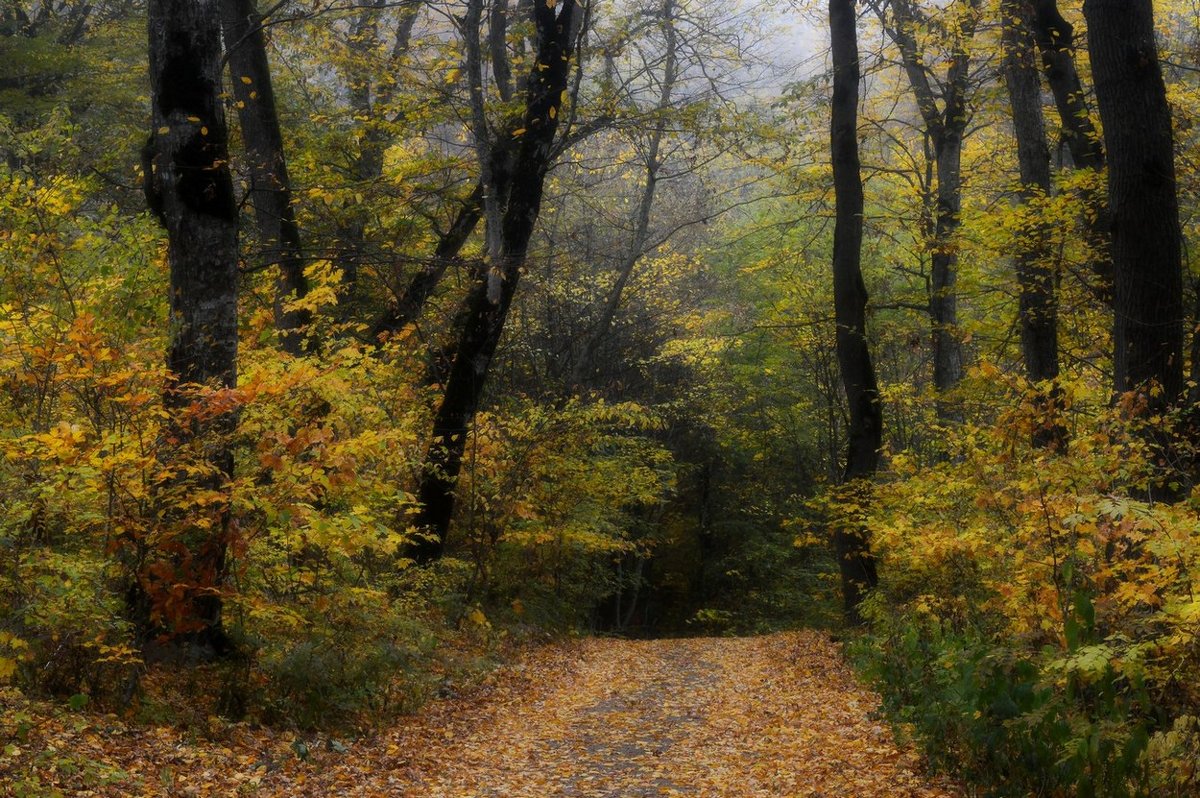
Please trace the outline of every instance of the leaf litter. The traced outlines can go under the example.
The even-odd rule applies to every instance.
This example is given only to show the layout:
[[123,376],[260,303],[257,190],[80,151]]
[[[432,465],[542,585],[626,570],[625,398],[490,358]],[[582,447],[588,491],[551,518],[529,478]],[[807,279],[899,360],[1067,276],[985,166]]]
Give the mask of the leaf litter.
[[[914,750],[896,744],[886,723],[875,717],[879,699],[857,681],[835,645],[822,632],[802,631],[747,638],[707,638],[640,641],[588,638],[538,648],[496,671],[466,695],[437,700],[383,732],[354,741],[306,736],[235,724],[217,741],[194,739],[177,728],[129,726],[112,716],[65,714],[43,718],[25,730],[23,743],[7,742],[0,754],[0,794],[17,795],[11,784],[38,785],[43,795],[146,796],[325,796],[441,798],[647,798],[651,796],[902,798],[949,798],[962,795],[951,782],[926,775]],[[0,703],[7,714],[24,700],[9,694]]]

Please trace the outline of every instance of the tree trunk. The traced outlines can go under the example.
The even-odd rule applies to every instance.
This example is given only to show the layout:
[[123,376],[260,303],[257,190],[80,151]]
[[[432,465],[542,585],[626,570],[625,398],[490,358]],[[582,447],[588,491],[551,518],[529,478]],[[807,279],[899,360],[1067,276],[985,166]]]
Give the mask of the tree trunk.
[[[1061,134],[1070,154],[1073,168],[1102,172],[1105,166],[1105,155],[1101,138],[1093,123],[1090,108],[1075,63],[1074,29],[1060,14],[1055,0],[1032,0],[1033,15],[1029,22],[1055,102],[1061,126]],[[1110,252],[1110,235],[1103,225],[1104,199],[1096,190],[1081,191],[1079,198],[1087,208],[1086,233],[1088,246],[1092,253],[1090,267],[1099,282],[1095,292],[1106,305],[1111,303],[1113,269]]]
[[941,420],[957,420],[961,416],[956,403],[946,399],[946,394],[959,384],[963,376],[963,354],[958,329],[956,280],[957,276],[957,234],[960,224],[962,182],[961,167],[963,140],[969,119],[968,94],[970,87],[970,42],[974,36],[980,0],[965,0],[966,10],[946,33],[952,37],[951,54],[945,79],[934,82],[920,48],[919,13],[911,0],[891,0],[894,22],[887,31],[897,45],[933,150],[937,178],[936,207],[931,257],[931,278],[929,304],[932,332],[934,385],[938,392],[937,413]]
[[[1065,428],[1057,421],[1058,392],[1053,383],[1059,375],[1057,330],[1057,280],[1051,260],[1052,252],[1049,225],[1027,214],[1027,220],[1020,231],[1015,260],[1020,293],[1019,312],[1022,352],[1028,378],[1038,392],[1039,426],[1033,437],[1034,445],[1059,449],[1065,441]],[[1021,200],[1025,204],[1050,196],[1051,188],[1050,156],[1046,139],[1041,97],[1041,84],[1032,32],[1032,10],[1029,0],[1004,0],[1002,7],[1005,56],[1004,75],[1009,96],[1022,185]],[[1037,386],[1041,383],[1051,383],[1047,388]]]
[[[1032,0],[1033,15],[1029,22],[1032,28],[1048,83],[1052,91],[1062,128],[1062,132],[1075,167],[1101,171],[1105,164],[1105,157],[1099,134],[1095,129],[1080,78],[1075,63],[1074,31],[1071,25],[1061,16],[1055,0]],[[1029,10],[1021,9],[1022,19],[1026,19]]]
[[[852,485],[870,480],[876,472],[882,438],[882,412],[873,364],[866,336],[866,313],[867,295],[861,270],[864,201],[858,145],[857,116],[860,77],[854,0],[830,0],[829,11],[833,68],[833,93],[831,105],[831,150],[836,209],[832,267],[838,360],[849,409],[848,442],[844,481]],[[870,551],[868,531],[855,513],[835,526],[835,544],[841,576],[846,621],[860,624],[859,606],[866,593],[877,584],[876,563]]]
[[935,235],[931,257],[931,283],[930,312],[932,320],[934,385],[939,393],[938,418],[949,419],[958,417],[953,402],[944,401],[944,396],[956,387],[963,377],[963,356],[958,327],[956,283],[957,279],[958,251],[957,233],[960,225],[962,182],[961,177],[962,126],[956,124],[945,127],[934,136],[937,182]]
[[539,212],[560,111],[567,88],[572,44],[576,33],[575,0],[564,0],[560,12],[553,3],[535,3],[532,9],[537,37],[537,56],[528,79],[523,127],[514,132],[518,140],[508,190],[496,195],[507,197],[501,222],[499,258],[474,282],[462,306],[460,333],[441,404],[435,417],[432,438],[418,492],[421,509],[414,523],[423,536],[411,550],[417,562],[429,562],[441,556],[454,509],[454,487],[459,474],[468,433],[476,414],[493,355],[501,337]]
[[1088,43],[1109,164],[1109,202],[1114,272],[1114,386],[1117,392],[1143,391],[1151,412],[1158,412],[1177,402],[1183,391],[1183,325],[1181,232],[1176,192],[1171,116],[1156,49],[1151,0],[1085,0],[1084,12],[1088,25]]
[[[220,18],[217,0],[149,0],[149,57],[152,97],[152,136],[149,144],[148,201],[167,229],[170,290],[168,365],[171,373],[163,400],[172,417],[167,436],[184,442],[199,436],[212,436],[205,454],[213,475],[196,478],[198,489],[221,490],[232,475],[233,457],[226,438],[236,420],[230,412],[205,421],[185,421],[185,409],[193,399],[189,386],[234,387],[236,380],[237,334],[237,208],[228,163],[228,141],[222,101]],[[141,591],[151,596],[186,585],[188,593],[179,617],[170,619],[175,630],[188,632],[200,643],[223,649],[220,590],[224,575],[228,510],[227,495],[215,510],[216,524],[191,530],[183,541],[191,550],[176,562],[175,585],[155,584],[149,574],[142,573]]]
[[305,276],[300,234],[291,197],[291,188],[273,89],[261,19],[252,0],[220,0],[229,70],[251,177],[250,193],[263,246],[265,262],[279,267],[274,311],[282,347],[291,354],[301,354],[303,339],[300,330],[311,321],[311,313],[305,310],[286,310],[289,300],[305,297],[309,284]]

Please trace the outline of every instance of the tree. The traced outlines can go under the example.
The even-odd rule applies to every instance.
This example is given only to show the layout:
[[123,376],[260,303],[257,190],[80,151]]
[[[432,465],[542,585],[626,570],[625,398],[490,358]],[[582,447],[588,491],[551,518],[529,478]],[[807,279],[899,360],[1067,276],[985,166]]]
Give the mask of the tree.
[[591,373],[598,350],[614,320],[623,295],[637,263],[644,254],[649,235],[651,215],[657,187],[665,161],[661,153],[667,129],[668,114],[672,106],[672,94],[676,89],[679,57],[676,12],[674,0],[664,0],[660,14],[660,24],[665,44],[662,59],[662,73],[659,79],[660,89],[655,115],[645,148],[644,173],[633,233],[626,252],[619,265],[616,279],[604,300],[600,316],[587,335],[582,353],[574,366],[574,381],[578,384]]
[[[208,434],[216,441],[205,445],[206,473],[195,480],[194,488],[221,491],[233,472],[233,454],[225,437],[235,424],[233,414],[219,411],[210,419],[187,412],[197,386],[232,388],[236,384],[238,339],[237,210],[229,167],[228,138],[222,99],[220,11],[217,0],[151,0],[149,7],[149,56],[152,100],[152,135],[147,147],[146,197],[167,230],[170,274],[169,339],[167,358],[170,375],[163,401],[172,416],[167,436],[179,445]],[[217,523],[190,531],[188,549],[172,578],[188,590],[188,600],[172,626],[219,650],[225,645],[221,622],[220,586],[224,577],[229,506],[227,497],[213,509]],[[175,586],[155,583],[158,578],[143,568],[140,589],[148,597]],[[155,622],[150,609],[142,606],[142,624]]]
[[300,354],[303,340],[299,330],[311,321],[311,313],[304,310],[289,310],[285,307],[290,300],[304,297],[308,290],[300,233],[291,196],[291,188],[263,29],[263,21],[252,0],[222,0],[221,5],[227,60],[251,177],[250,194],[265,252],[264,262],[278,267],[279,273],[275,299],[275,317],[283,348],[293,354]]
[[[1047,223],[1037,218],[1036,213],[1030,206],[1051,194],[1050,160],[1042,111],[1040,74],[1036,64],[1034,43],[1031,31],[1032,9],[1028,0],[1005,0],[1001,7],[1005,55],[1004,76],[1009,96],[1022,187],[1021,200],[1027,211],[1018,234],[1018,250],[1015,257],[1020,293],[1018,310],[1023,358],[1029,380],[1034,384],[1057,380],[1059,373],[1058,355],[1056,277],[1051,262],[1051,242]],[[1053,385],[1041,398],[1041,408],[1051,416],[1047,426],[1035,436],[1035,442],[1050,446],[1061,445],[1065,430],[1053,420],[1057,390]]]
[[546,173],[551,165],[554,139],[566,95],[573,45],[579,25],[575,0],[565,0],[560,8],[553,2],[535,4],[532,10],[537,42],[533,67],[527,79],[523,124],[489,151],[478,140],[481,134],[482,67],[477,45],[472,48],[471,37],[478,35],[482,8],[481,0],[473,0],[464,24],[468,38],[468,69],[476,112],[475,128],[484,174],[489,264],[480,270],[461,305],[455,323],[457,339],[440,406],[434,420],[432,437],[417,494],[421,507],[414,522],[423,536],[413,551],[414,558],[423,563],[440,557],[454,510],[454,486],[461,468],[467,435],[479,405],[493,355],[500,340],[525,261],[530,239],[539,215]]
[[[1070,154],[1070,164],[1073,169],[1102,173],[1105,166],[1105,153],[1100,134],[1093,125],[1091,108],[1075,63],[1075,30],[1058,10],[1056,0],[1032,0],[1031,9],[1022,10],[1022,17],[1031,29],[1054,100],[1060,123],[1061,139]],[[1090,268],[1098,283],[1093,292],[1106,303],[1111,301],[1112,266],[1108,231],[1103,228],[1103,198],[1100,190],[1089,187],[1079,191],[1079,197],[1086,209],[1086,239],[1092,254]]]
[[[833,93],[831,105],[831,150],[836,209],[832,266],[838,361],[849,410],[848,441],[843,480],[851,486],[872,479],[877,468],[882,437],[882,411],[873,364],[866,336],[866,312],[867,296],[861,269],[864,203],[858,143],[857,113],[860,77],[854,0],[830,0],[829,11],[833,69]],[[862,620],[857,609],[865,595],[878,581],[865,526],[848,518],[835,529],[835,543],[841,575],[845,616],[852,624]]]
[[[971,43],[978,21],[980,0],[955,0],[941,12],[948,18],[938,24],[949,40],[945,79],[935,80],[921,48],[922,31],[930,25],[929,17],[914,0],[891,0],[892,21],[883,20],[890,37],[899,48],[903,67],[911,86],[927,137],[932,146],[936,171],[936,205],[932,235],[929,312],[932,324],[934,386],[942,396],[956,386],[963,377],[963,352],[958,330],[957,275],[958,264],[956,236],[959,228],[962,203],[962,180],[961,167],[964,138],[970,116],[971,66]],[[937,407],[940,418],[954,418],[957,414],[946,401],[939,399]],[[884,17],[880,5],[875,8]]]
[[1088,43],[1109,164],[1108,221],[1112,234],[1114,337],[1114,390],[1143,392],[1151,411],[1161,411],[1176,402],[1183,392],[1183,322],[1181,232],[1177,199],[1171,114],[1158,57],[1151,0],[1085,0],[1084,12],[1088,25]]
[[1074,29],[1058,10],[1056,0],[1032,0],[1032,17],[1027,9],[1021,10],[1021,16],[1031,27],[1037,47],[1040,52],[1044,71],[1053,95],[1062,128],[1062,134],[1075,167],[1098,171],[1104,168],[1105,157],[1102,143],[1093,123],[1085,92],[1075,62]]

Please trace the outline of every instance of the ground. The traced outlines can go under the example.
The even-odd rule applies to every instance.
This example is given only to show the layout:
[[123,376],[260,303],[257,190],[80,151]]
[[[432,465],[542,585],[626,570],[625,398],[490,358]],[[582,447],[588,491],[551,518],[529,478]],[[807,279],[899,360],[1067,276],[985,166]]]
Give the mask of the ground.
[[469,695],[443,698],[376,736],[355,741],[327,740],[320,744],[295,735],[248,728],[231,729],[220,742],[190,740],[177,729],[129,728],[112,718],[79,715],[71,728],[56,728],[55,750],[72,750],[74,760],[47,753],[47,736],[34,729],[22,745],[0,757],[0,793],[17,795],[15,784],[38,790],[26,794],[129,796],[408,796],[426,798],[721,796],[732,798],[799,796],[948,798],[959,794],[950,785],[923,775],[917,755],[896,745],[886,724],[872,716],[878,699],[857,683],[828,636],[817,632],[793,632],[760,637],[640,641],[585,639],[539,649],[496,673]]

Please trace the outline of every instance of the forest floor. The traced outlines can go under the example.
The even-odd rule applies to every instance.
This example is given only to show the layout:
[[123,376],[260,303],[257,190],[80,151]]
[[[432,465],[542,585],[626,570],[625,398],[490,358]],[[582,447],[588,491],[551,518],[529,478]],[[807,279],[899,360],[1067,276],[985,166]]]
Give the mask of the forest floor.
[[916,753],[896,746],[886,723],[872,718],[878,698],[859,685],[826,634],[805,631],[759,637],[635,641],[590,638],[540,648],[496,671],[467,695],[437,700],[388,730],[354,741],[307,737],[235,724],[215,739],[197,739],[178,729],[129,726],[111,716],[66,713],[43,719],[19,745],[0,739],[0,795],[200,796],[406,796],[436,798],[719,796],[740,797],[829,796],[867,798],[875,796],[948,797],[959,795],[950,784],[923,776]]

